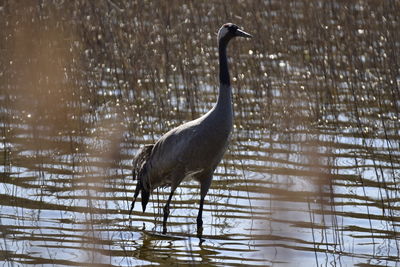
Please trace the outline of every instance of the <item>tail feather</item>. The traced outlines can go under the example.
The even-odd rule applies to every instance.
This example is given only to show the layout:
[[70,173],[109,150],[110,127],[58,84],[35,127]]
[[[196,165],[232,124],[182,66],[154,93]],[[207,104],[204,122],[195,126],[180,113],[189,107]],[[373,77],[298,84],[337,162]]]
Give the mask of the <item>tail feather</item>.
[[134,208],[134,207],[137,197],[142,189],[142,185],[140,179],[137,183],[133,199],[133,201],[132,201],[130,210],[129,214],[130,216],[132,212]]
[[142,202],[142,208],[143,212],[145,212],[148,201],[149,201],[150,193],[146,190],[142,188],[141,194]]
[[146,162],[149,158],[154,145],[145,145],[139,152],[133,161],[133,180],[135,180],[137,179],[140,172]]
[[142,204],[143,212],[145,211],[147,204],[149,200],[150,192],[143,187],[143,183],[144,183],[143,179],[146,179],[146,173],[147,173],[145,165],[149,158],[154,145],[145,145],[140,151],[133,161],[133,180],[138,180],[137,183],[134,195],[129,214],[131,214],[133,210],[137,197],[141,191]]

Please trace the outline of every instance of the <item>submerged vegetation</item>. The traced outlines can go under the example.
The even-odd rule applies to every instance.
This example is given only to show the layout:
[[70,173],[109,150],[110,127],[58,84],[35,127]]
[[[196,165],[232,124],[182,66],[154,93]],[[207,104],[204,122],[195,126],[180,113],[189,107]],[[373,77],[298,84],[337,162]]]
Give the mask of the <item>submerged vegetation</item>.
[[[306,265],[375,265],[398,266],[400,214],[400,56],[400,2],[396,0],[380,1],[238,1],[234,3],[217,1],[49,1],[22,3],[4,0],[0,5],[0,121],[1,133],[0,166],[0,260],[5,264],[53,264],[73,265],[98,263],[120,266],[203,262],[212,265],[266,264],[302,262]],[[180,235],[172,241],[156,234],[161,231],[161,209],[169,192],[160,190],[150,203],[151,208],[145,215],[135,211],[130,226],[128,211],[135,183],[131,177],[132,159],[140,145],[152,143],[168,130],[207,111],[215,101],[218,88],[216,30],[227,21],[240,25],[255,36],[251,41],[232,43],[229,48],[234,104],[234,131],[228,152],[218,169],[205,204],[204,223],[207,227],[204,244],[199,245],[195,235],[195,221],[198,202],[198,184],[187,181],[174,198],[168,233]]]

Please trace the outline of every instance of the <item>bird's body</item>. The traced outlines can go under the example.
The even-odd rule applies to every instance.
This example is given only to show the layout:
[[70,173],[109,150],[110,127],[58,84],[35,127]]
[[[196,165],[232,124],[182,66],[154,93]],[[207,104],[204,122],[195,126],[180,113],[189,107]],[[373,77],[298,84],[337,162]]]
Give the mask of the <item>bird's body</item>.
[[236,36],[251,37],[233,24],[225,24],[219,32],[220,86],[218,100],[211,110],[199,118],[176,127],[165,134],[153,145],[146,146],[134,160],[134,175],[138,180],[131,211],[137,196],[141,191],[143,212],[145,210],[150,194],[156,187],[171,186],[171,193],[164,210],[163,233],[166,233],[166,222],[169,212],[169,204],[176,188],[184,179],[193,178],[200,182],[201,190],[200,210],[197,220],[198,232],[201,236],[202,222],[202,212],[204,200],[210,186],[214,171],[227,149],[232,128],[233,116],[231,96],[231,90],[226,53],[226,47],[230,39]]
[[[231,105],[224,109],[222,105],[216,104],[213,109],[198,119],[188,122],[177,127],[168,132],[157,141],[153,149],[152,156],[148,163],[150,167],[148,171],[149,178],[149,184],[143,184],[144,187],[149,189],[165,185],[172,185],[187,177],[191,176],[201,182],[201,178],[212,174],[227,148],[229,137],[232,127],[232,112]],[[180,179],[175,178],[170,175],[178,175]],[[174,174],[176,169],[179,169],[179,174]],[[226,90],[230,92],[230,88],[226,88]],[[214,127],[216,123],[219,127]],[[230,98],[224,100],[229,101]]]

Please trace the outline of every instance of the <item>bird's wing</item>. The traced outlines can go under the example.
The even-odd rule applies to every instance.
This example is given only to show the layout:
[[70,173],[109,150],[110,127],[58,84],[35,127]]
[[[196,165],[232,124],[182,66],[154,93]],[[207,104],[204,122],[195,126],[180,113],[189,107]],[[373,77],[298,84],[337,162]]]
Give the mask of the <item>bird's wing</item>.
[[192,144],[196,137],[196,130],[197,124],[192,121],[182,125],[168,132],[158,140],[153,149],[151,155],[151,161],[150,161],[152,176],[155,177],[162,177],[170,173],[173,173],[175,169],[184,168],[181,166],[186,166],[188,161],[192,158],[192,154],[195,153],[195,148]]

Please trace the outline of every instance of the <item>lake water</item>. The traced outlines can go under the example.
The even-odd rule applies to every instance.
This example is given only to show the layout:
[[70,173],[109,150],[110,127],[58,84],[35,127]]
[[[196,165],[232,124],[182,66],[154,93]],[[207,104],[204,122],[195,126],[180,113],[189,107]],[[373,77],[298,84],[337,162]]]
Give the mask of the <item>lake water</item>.
[[[236,3],[209,1],[135,3],[130,1],[76,2],[52,1],[30,6],[6,2],[0,5],[0,124],[1,131],[0,158],[0,262],[5,266],[82,266],[193,265],[228,266],[247,265],[278,266],[399,266],[400,247],[400,136],[400,39],[399,2],[343,1],[240,1]],[[203,241],[196,238],[196,219],[199,202],[199,189],[196,181],[185,181],[177,190],[172,201],[167,236],[162,235],[162,210],[169,193],[168,188],[155,191],[144,214],[138,204],[130,218],[129,209],[136,183],[132,178],[132,159],[142,145],[154,143],[163,133],[182,123],[199,117],[211,108],[218,95],[216,31],[226,21],[233,21],[255,36],[250,40],[233,40],[228,49],[234,101],[234,130],[228,151],[217,169],[205,203]]]

